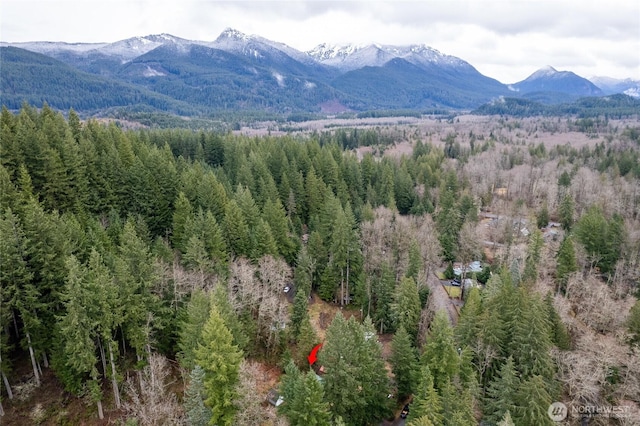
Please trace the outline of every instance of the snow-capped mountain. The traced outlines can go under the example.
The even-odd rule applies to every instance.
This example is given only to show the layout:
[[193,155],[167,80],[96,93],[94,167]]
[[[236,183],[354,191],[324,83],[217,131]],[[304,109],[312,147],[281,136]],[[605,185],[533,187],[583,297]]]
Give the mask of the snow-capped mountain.
[[[451,108],[471,109],[500,96],[514,96],[547,102],[556,102],[603,94],[593,83],[568,71],[558,71],[551,67],[538,70],[525,80],[509,87],[482,74],[466,61],[440,52],[424,44],[401,46],[373,44],[320,45],[308,52],[301,52],[285,44],[228,28],[212,41],[189,40],[166,34],[134,37],[112,43],[54,43],[50,42],[0,43],[3,62],[3,102],[10,98],[17,109],[24,99],[46,99],[52,107],[65,108],[91,104],[96,109],[130,105],[124,99],[138,99],[138,107],[196,113],[228,109],[283,111],[320,111],[327,102],[344,110]],[[100,96],[102,103],[93,100],[100,87],[112,87],[110,97]],[[630,94],[640,92],[636,81],[623,88]],[[88,87],[99,88],[89,94],[81,92]],[[86,82],[75,90],[74,83],[82,80]]]
[[618,79],[600,76],[598,77],[591,77],[589,80],[597,86],[607,95],[621,93],[637,98],[640,98],[640,80],[626,79]]
[[142,37],[134,37],[112,43],[76,43],[52,42],[0,43],[0,46],[12,46],[58,58],[64,58],[73,55],[81,57],[86,57],[98,55],[103,55],[109,57],[114,57],[120,60],[126,61],[142,55],[160,46],[167,44],[186,45],[194,42],[166,34],[160,34],[158,35],[150,35]]
[[147,53],[161,46],[170,45],[179,46],[185,48],[194,42],[167,34],[159,34],[157,35],[150,35],[142,37],[135,37],[120,41],[108,44],[93,51],[93,52],[108,56],[120,58],[124,61],[128,61]]
[[299,51],[283,43],[272,41],[256,35],[248,35],[232,28],[226,28],[218,37],[214,42],[199,42],[200,44],[232,53],[238,53],[251,58],[258,59],[267,59],[266,56],[271,56],[284,54],[293,59],[299,62],[307,65],[316,63],[314,59],[305,53]]
[[339,69],[344,72],[362,68],[366,66],[381,67],[393,59],[399,58],[418,66],[428,66],[436,64],[441,66],[470,67],[468,63],[456,57],[445,55],[438,51],[425,45],[417,45],[401,46],[370,44],[364,45],[349,44],[345,45],[333,45],[322,43],[306,53],[319,62]]
[[588,80],[569,71],[559,71],[551,66],[546,66],[536,71],[523,81],[510,85],[511,88],[523,94],[538,92],[549,92],[562,93],[575,96],[600,96],[604,94],[598,87]]

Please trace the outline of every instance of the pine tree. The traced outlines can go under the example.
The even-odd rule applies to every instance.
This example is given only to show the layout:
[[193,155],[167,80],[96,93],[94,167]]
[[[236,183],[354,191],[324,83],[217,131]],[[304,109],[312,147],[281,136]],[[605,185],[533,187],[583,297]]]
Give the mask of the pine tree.
[[254,229],[254,234],[252,240],[256,241],[253,247],[252,259],[258,259],[267,255],[274,256],[278,256],[278,249],[275,238],[274,238],[269,224],[261,218],[258,221],[257,225]]
[[627,329],[629,333],[629,343],[632,345],[640,345],[640,301],[637,300],[631,309],[629,316],[627,320]]
[[434,387],[432,375],[428,366],[422,366],[420,373],[419,380],[416,387],[416,391],[408,418],[409,424],[418,419],[425,417],[434,425],[439,425],[444,423],[442,408],[442,402],[438,393]]
[[417,340],[418,327],[421,314],[421,308],[420,299],[415,281],[410,277],[404,277],[397,288],[393,304],[392,306],[396,327],[403,327],[411,337],[413,342]]
[[449,322],[447,315],[444,311],[440,310],[436,314],[432,324],[422,356],[421,363],[429,367],[434,380],[434,386],[437,390],[441,390],[444,383],[451,381],[459,372],[460,362],[460,357],[455,345],[455,341],[453,335],[453,330]]
[[371,299],[373,299],[374,306],[373,319],[377,329],[382,333],[386,332],[393,329],[393,316],[392,312],[393,294],[395,284],[395,280],[393,272],[387,263],[384,261],[381,267],[380,277],[373,279],[372,292]]
[[549,213],[548,209],[547,202],[545,201],[536,216],[536,223],[538,228],[540,229],[545,228],[548,226],[549,222]]
[[249,228],[242,211],[234,199],[226,204],[225,214],[222,228],[224,229],[226,234],[225,236],[228,248],[234,256],[247,256],[250,254],[251,246],[251,240]]
[[544,244],[542,233],[537,229],[530,235],[525,261],[525,266],[522,278],[523,283],[528,284],[533,284],[537,281],[538,275],[538,265],[540,262],[542,248]]
[[528,379],[521,382],[515,394],[516,407],[513,412],[513,420],[514,424],[525,426],[551,426],[555,424],[548,415],[548,409],[553,401],[547,390],[547,385],[541,376],[533,376]]
[[301,368],[309,366],[309,362],[307,357],[315,346],[320,343],[320,341],[307,315],[302,321],[300,325],[297,343],[296,347],[297,351],[296,362]]
[[[298,384],[303,379],[303,375],[293,361],[290,359],[284,367],[284,374],[280,382],[279,389],[279,393],[285,402],[291,401],[295,400]],[[286,413],[288,409],[288,404],[283,404],[277,409],[282,413]]]
[[285,211],[279,199],[272,200],[267,198],[263,208],[263,219],[267,222],[270,227],[278,248],[278,252],[291,264],[295,261],[296,248],[295,244],[289,235],[289,227]]
[[452,382],[447,380],[443,385],[440,391],[442,403],[444,423],[447,426],[475,426],[477,423],[473,414],[473,407],[474,401],[469,387],[456,386]]
[[356,323],[352,316],[348,321],[338,312],[327,330],[325,342],[319,356],[319,361],[325,368],[324,382],[325,398],[329,402],[334,416],[340,416],[349,424],[366,424],[383,417],[388,411],[387,405],[388,384],[380,347],[371,324],[364,327]]
[[571,347],[571,338],[565,326],[555,308],[553,304],[553,299],[551,293],[547,293],[544,300],[545,308],[547,313],[550,326],[551,338],[553,344],[562,350],[569,350]]
[[191,371],[188,384],[185,391],[184,407],[187,418],[188,424],[192,426],[204,426],[208,425],[212,416],[211,409],[205,405],[206,394],[204,386],[205,372],[198,364]]
[[407,423],[408,426],[436,426],[429,418],[428,416],[422,416],[422,417],[412,420],[408,422]]
[[[88,271],[73,256],[68,258],[66,264],[68,272],[63,298],[66,314],[60,319],[60,328],[64,341],[62,349],[66,357],[65,366],[71,369],[71,373],[59,376],[64,379],[67,390],[79,394],[82,389],[81,383],[86,377],[90,377],[88,384],[91,390],[92,399],[98,404],[99,417],[102,418],[102,394],[98,382],[98,375],[95,339],[98,333],[100,309],[95,298],[100,296],[100,291],[92,285],[96,282],[91,279]],[[93,257],[98,254],[94,250]]]
[[291,378],[292,382],[287,385],[292,387],[292,391],[287,391],[286,394],[289,399],[285,399],[286,403],[282,405],[283,411],[291,424],[322,426],[327,426],[331,425],[330,418],[329,406],[323,399],[323,389],[322,385],[318,380],[315,373],[311,370],[303,375],[299,373]]
[[484,418],[491,422],[496,423],[503,417],[505,412],[515,412],[516,406],[516,393],[520,385],[520,381],[517,375],[514,365],[513,358],[509,357],[506,362],[502,365],[498,376],[491,381],[487,389],[484,404]]
[[460,347],[473,347],[475,342],[481,339],[482,327],[481,319],[483,312],[482,300],[478,288],[474,286],[468,294],[467,299],[461,311],[458,323],[455,329],[456,339]]
[[574,201],[570,194],[571,193],[566,193],[561,202],[558,208],[558,213],[561,224],[564,230],[570,231],[573,225],[573,218],[575,206],[574,205]]
[[250,341],[245,325],[232,306],[226,290],[223,286],[218,286],[213,292],[211,296],[211,304],[215,305],[225,324],[233,336],[233,344],[243,351],[246,349]]
[[201,366],[205,372],[204,385],[207,396],[205,403],[211,409],[213,414],[210,421],[211,425],[232,425],[235,409],[233,404],[235,387],[238,377],[239,366],[242,359],[242,353],[233,343],[233,337],[224,322],[215,305],[210,308],[210,315],[202,330],[202,341],[195,351],[195,358],[196,364]]
[[301,325],[305,318],[308,318],[308,304],[307,297],[304,291],[300,291],[298,288],[294,297],[293,310],[291,317],[291,336],[294,341],[297,341],[299,334]]
[[411,343],[411,338],[402,325],[395,333],[391,343],[391,356],[390,361],[395,379],[396,386],[399,400],[402,400],[413,393],[416,383],[416,378],[418,370],[417,354]]
[[172,236],[172,242],[175,248],[184,253],[186,250],[186,245],[190,236],[186,232],[188,222],[193,220],[193,210],[191,204],[184,193],[180,192],[176,201],[173,215]]
[[515,426],[515,424],[513,422],[511,415],[509,411],[507,411],[503,417],[500,422],[497,423],[497,426]]
[[210,298],[201,291],[197,290],[191,293],[191,298],[187,304],[184,312],[181,316],[184,318],[179,322],[178,341],[178,346],[179,350],[177,357],[181,367],[188,371],[192,370],[196,367],[195,352],[199,344],[203,343],[202,336],[202,330],[209,317],[210,305]]
[[299,251],[294,272],[294,281],[296,292],[302,293],[307,297],[311,294],[312,284],[315,269],[315,264],[309,253],[306,244]]
[[419,282],[419,274],[422,269],[423,262],[420,250],[420,247],[415,239],[413,239],[410,246],[409,253],[409,263],[406,274],[407,277],[413,278],[414,282],[417,283]]
[[[158,308],[159,302],[157,298],[152,292],[152,288],[157,279],[157,274],[154,267],[154,261],[147,244],[138,234],[133,220],[129,219],[124,225],[120,238],[120,243],[117,249],[118,255],[114,261],[115,265],[115,276],[119,294],[119,299],[124,304],[121,322],[126,338],[140,359],[145,352],[149,354],[152,337],[152,333],[156,327],[153,323],[162,321]],[[154,317],[155,321],[150,321],[150,317]]]
[[556,281],[556,288],[558,293],[564,293],[570,274],[577,271],[578,269],[572,236],[565,237],[560,246],[557,256]]

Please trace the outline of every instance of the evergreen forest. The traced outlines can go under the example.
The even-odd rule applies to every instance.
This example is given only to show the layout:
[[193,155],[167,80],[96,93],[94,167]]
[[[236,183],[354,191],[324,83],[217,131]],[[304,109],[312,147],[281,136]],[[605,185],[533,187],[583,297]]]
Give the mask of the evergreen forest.
[[[607,117],[465,118],[420,123],[341,128],[250,136],[240,132],[181,129],[125,128],[107,120],[82,119],[75,113],[24,104],[18,112],[1,109],[0,127],[0,424],[234,425],[390,425],[408,403],[407,425],[554,425],[547,410],[554,401],[565,403],[571,424],[579,424],[585,413],[574,407],[618,407],[615,413],[591,415],[591,424],[638,424],[640,415],[640,126],[637,119],[615,120]],[[462,285],[451,285],[455,267],[462,266]],[[482,271],[467,272],[463,266],[479,260]],[[277,392],[283,404],[268,403],[268,391]],[[309,354],[316,347],[318,359],[310,365]]]

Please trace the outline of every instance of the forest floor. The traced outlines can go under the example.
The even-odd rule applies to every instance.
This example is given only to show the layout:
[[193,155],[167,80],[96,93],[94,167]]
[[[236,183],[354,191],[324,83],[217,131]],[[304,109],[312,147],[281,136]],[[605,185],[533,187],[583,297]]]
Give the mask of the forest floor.
[[[104,420],[97,419],[97,409],[95,404],[89,404],[87,400],[75,397],[63,389],[62,385],[50,368],[43,369],[40,388],[36,386],[28,355],[18,358],[24,361],[16,363],[14,377],[18,377],[17,381],[11,384],[14,395],[12,400],[4,399],[3,404],[5,411],[5,416],[0,418],[0,425],[43,425],[47,426],[60,425],[111,425],[120,424],[125,415],[123,410],[110,409],[112,401],[103,401],[104,415]],[[107,390],[104,395],[110,395]]]

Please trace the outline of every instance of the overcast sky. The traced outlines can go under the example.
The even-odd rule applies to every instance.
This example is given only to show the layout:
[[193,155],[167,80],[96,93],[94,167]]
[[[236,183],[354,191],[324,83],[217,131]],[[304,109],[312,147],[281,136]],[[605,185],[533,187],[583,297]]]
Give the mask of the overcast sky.
[[151,0],[2,0],[0,7],[0,40],[7,42],[33,41],[112,42],[135,36],[168,33],[182,38],[212,41],[227,27],[287,44],[304,52],[323,42],[336,43],[423,44],[468,61],[482,73],[506,83],[520,81],[542,66],[550,65],[559,70],[571,70],[584,77],[599,76],[640,79],[640,0],[503,0],[341,1],[307,0],[273,1]]

